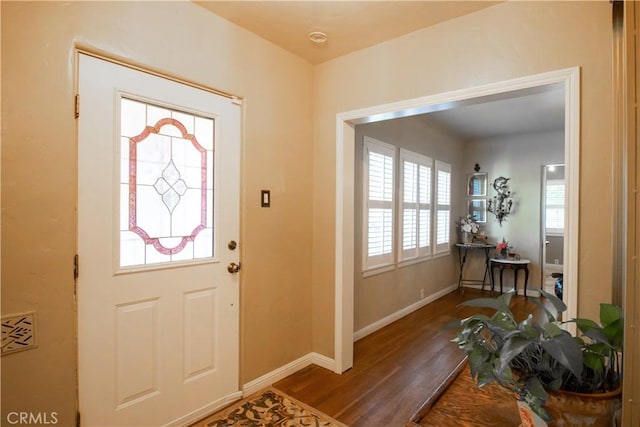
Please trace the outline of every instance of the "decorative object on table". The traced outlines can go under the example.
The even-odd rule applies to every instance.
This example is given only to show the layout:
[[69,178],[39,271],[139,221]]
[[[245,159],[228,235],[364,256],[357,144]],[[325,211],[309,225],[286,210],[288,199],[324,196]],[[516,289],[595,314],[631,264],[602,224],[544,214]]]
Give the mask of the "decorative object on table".
[[501,227],[502,223],[511,212],[513,201],[511,198],[511,192],[509,188],[508,182],[511,178],[499,177],[494,180],[493,187],[497,194],[491,199],[487,200],[487,210],[495,215]]
[[480,228],[474,217],[472,215],[468,215],[464,217],[460,217],[458,224],[460,232],[460,243],[472,243],[476,234],[479,233]]
[[502,242],[501,242],[496,245],[496,249],[499,251],[500,255],[502,258],[506,258],[508,254],[509,251],[512,250],[512,246],[511,248],[508,243],[503,236]]
[[[482,312],[458,321],[451,325],[459,330],[453,340],[468,357],[472,376],[480,387],[495,382],[514,392],[517,399],[525,404],[539,419],[537,424],[530,424],[527,409],[521,409],[523,426],[540,425],[540,421],[560,426],[573,425],[607,426],[616,425],[614,421],[621,407],[621,400],[623,324],[622,311],[619,306],[604,303],[600,305],[600,323],[587,319],[573,319],[582,335],[575,337],[562,328],[562,323],[558,320],[567,307],[556,295],[537,289],[545,298],[535,299],[538,311],[530,313],[525,320],[517,323],[509,307],[513,293],[507,293],[494,298],[482,298],[466,301],[462,305],[481,308]],[[566,399],[574,399],[582,403],[582,408],[574,413],[569,407]],[[486,309],[496,310],[492,316],[487,315]]]

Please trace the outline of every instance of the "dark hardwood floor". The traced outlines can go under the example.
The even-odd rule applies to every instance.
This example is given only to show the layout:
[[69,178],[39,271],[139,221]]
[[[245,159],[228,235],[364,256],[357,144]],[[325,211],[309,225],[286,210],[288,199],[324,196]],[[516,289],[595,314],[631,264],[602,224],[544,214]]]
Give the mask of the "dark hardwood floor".
[[[443,329],[446,324],[470,314],[474,309],[458,306],[462,300],[490,295],[488,291],[482,293],[478,290],[466,288],[463,296],[457,290],[354,343],[354,367],[341,375],[314,365],[308,367],[274,384],[274,387],[352,427],[386,427],[405,426],[411,417],[455,368],[464,356],[450,340],[455,335],[455,331]],[[512,308],[516,317],[522,317],[522,311],[532,309],[534,303],[516,295],[512,301]]]

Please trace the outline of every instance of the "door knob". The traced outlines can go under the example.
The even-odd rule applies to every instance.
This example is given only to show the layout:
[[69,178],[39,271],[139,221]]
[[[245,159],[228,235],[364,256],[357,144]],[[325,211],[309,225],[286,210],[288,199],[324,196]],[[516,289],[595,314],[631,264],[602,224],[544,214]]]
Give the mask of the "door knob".
[[231,262],[227,267],[227,271],[230,273],[235,274],[239,272],[241,267],[240,264],[237,264],[233,262]]

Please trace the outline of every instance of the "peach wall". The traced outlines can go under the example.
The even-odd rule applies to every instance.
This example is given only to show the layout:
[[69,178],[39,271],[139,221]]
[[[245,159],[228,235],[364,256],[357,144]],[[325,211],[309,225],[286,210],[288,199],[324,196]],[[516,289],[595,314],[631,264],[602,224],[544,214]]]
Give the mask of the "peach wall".
[[581,66],[581,116],[579,294],[578,311],[581,316],[591,316],[597,312],[597,303],[611,299],[611,274],[612,215],[610,210],[602,207],[611,206],[612,143],[611,5],[606,1],[590,2],[506,2],[354,53],[317,66],[314,77],[314,192],[313,323],[314,351],[333,356],[333,336],[335,171],[335,126],[336,114],[357,109],[571,67]]
[[[39,318],[39,348],[2,357],[2,420],[9,411],[57,411],[60,425],[74,425],[76,398],[76,343],[72,261],[76,250],[76,219],[77,155],[76,122],[73,116],[75,43],[238,95],[245,99],[242,157],[242,202],[241,372],[240,385],[311,352],[311,306],[312,130],[311,115],[312,65],[189,2],[2,2],[2,315],[35,309]],[[260,189],[271,189],[272,208],[260,208]]]

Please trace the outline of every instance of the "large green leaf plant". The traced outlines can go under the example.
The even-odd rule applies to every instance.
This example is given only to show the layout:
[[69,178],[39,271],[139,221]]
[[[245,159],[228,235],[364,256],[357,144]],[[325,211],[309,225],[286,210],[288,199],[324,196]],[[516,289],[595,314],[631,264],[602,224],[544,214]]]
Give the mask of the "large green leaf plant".
[[610,304],[600,304],[600,324],[588,319],[573,319],[582,335],[576,338],[561,326],[560,316],[568,307],[554,295],[538,289],[544,298],[532,298],[540,310],[529,314],[524,320],[517,322],[510,308],[512,293],[503,294],[495,298],[480,298],[467,301],[461,305],[496,311],[493,315],[478,313],[451,324],[459,330],[453,341],[467,354],[471,373],[479,387],[495,382],[514,392],[518,399],[527,402],[534,412],[547,422],[552,420],[544,408],[548,390],[566,390],[590,393],[610,391],[618,387],[621,380],[621,355],[623,332],[622,312],[620,307]]

